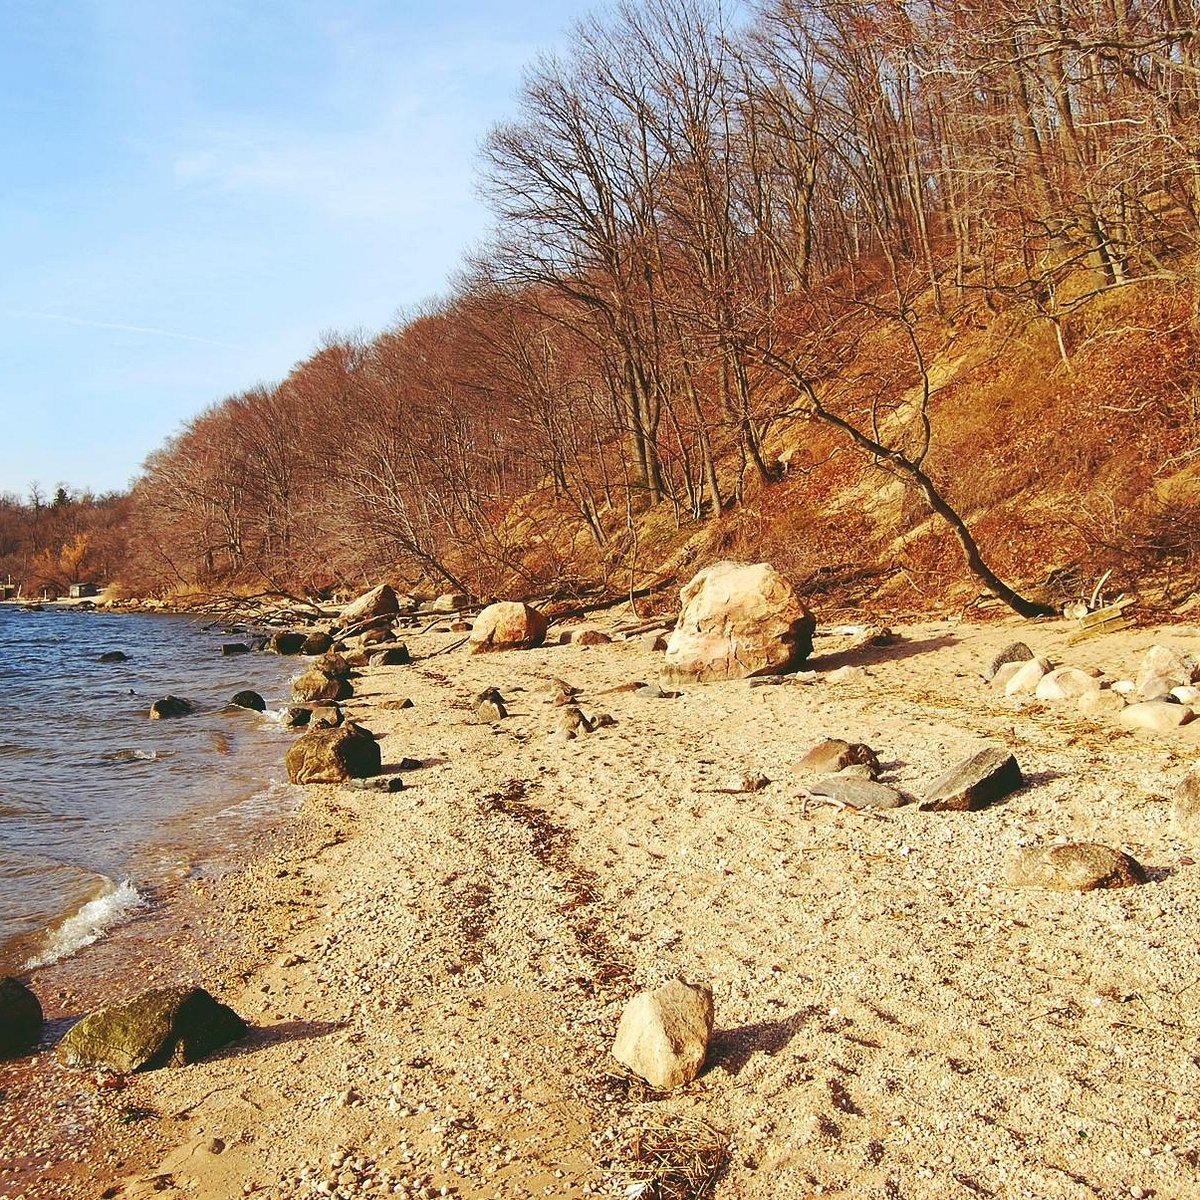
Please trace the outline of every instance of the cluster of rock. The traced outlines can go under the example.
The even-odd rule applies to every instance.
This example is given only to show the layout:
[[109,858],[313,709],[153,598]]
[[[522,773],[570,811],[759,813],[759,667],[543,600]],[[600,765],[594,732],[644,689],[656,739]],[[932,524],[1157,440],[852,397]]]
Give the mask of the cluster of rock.
[[1123,727],[1154,733],[1168,732],[1194,720],[1200,689],[1194,685],[1200,676],[1200,663],[1168,646],[1156,645],[1147,652],[1135,679],[1106,679],[1102,673],[1066,665],[1054,666],[1047,658],[1037,656],[1025,642],[1015,642],[1004,648],[983,673],[993,688],[1010,697],[1028,697],[1052,703],[1072,702],[1081,714],[1091,717],[1113,716]]
[[[130,999],[97,1009],[72,1026],[57,1045],[55,1055],[64,1066],[88,1069],[97,1068],[122,1074],[191,1063],[246,1035],[248,1027],[239,1015],[196,985],[146,990]],[[34,992],[19,980],[9,977],[0,980],[0,1058],[35,1050],[43,1033],[43,1010]]]

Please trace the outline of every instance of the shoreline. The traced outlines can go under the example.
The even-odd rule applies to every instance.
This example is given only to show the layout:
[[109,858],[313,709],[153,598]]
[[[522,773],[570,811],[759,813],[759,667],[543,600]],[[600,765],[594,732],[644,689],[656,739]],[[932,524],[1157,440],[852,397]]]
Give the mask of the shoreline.
[[[316,1195],[617,1196],[652,1174],[635,1152],[660,1133],[678,1155],[717,1129],[730,1157],[715,1196],[935,1196],[1173,1195],[1200,1184],[1200,1126],[1184,1104],[1199,1071],[1181,1051],[1197,1021],[1200,870],[1170,822],[1165,795],[1200,752],[1200,721],[1166,738],[1141,738],[1056,707],[997,698],[977,677],[993,651],[1018,636],[1057,660],[1128,674],[1155,639],[1200,649],[1195,629],[1128,630],[1068,649],[1066,622],[930,623],[905,629],[897,646],[846,650],[850,639],[820,639],[814,682],[750,688],[745,681],[686,687],[678,700],[638,698],[623,686],[657,678],[657,658],[637,641],[469,656],[450,634],[405,632],[414,664],[364,669],[346,711],[381,736],[385,772],[416,758],[399,793],[313,786],[300,812],[238,873],[195,887],[173,962],[251,1022],[250,1036],[198,1065],[132,1077],[114,1094],[38,1059],[42,1094],[59,1129],[89,1119],[98,1133],[84,1164],[64,1164],[27,1196],[307,1197]],[[979,813],[855,813],[806,800],[794,762],[827,735],[870,742],[901,789],[911,791],[984,739],[1015,750],[1030,784],[1006,802]],[[630,1079],[607,1054],[624,1001],[676,973],[714,986],[718,1030],[700,1079],[667,1098]],[[1142,888],[1082,894],[1009,889],[1002,859],[1018,845],[1063,835],[1127,846],[1153,873]],[[546,688],[555,676],[581,687],[584,712],[612,714],[614,725],[568,741]],[[491,726],[474,720],[470,698],[489,685],[505,695],[511,716]],[[729,781],[758,770],[771,782],[759,792],[736,793]],[[123,1112],[156,1114],[121,1125]]]

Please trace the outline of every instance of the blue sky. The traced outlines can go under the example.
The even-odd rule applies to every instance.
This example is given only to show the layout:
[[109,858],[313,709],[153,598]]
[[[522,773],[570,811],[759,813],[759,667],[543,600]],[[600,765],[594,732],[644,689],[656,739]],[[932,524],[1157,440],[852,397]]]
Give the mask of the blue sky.
[[476,148],[492,123],[514,114],[522,69],[540,51],[561,47],[571,22],[599,6],[591,0],[432,0],[0,0],[0,492],[27,494],[31,483],[102,491],[125,488],[149,452],[205,406],[260,382],[280,379],[331,330],[376,332],[407,308],[442,291],[465,250],[484,235],[488,217],[474,190]]

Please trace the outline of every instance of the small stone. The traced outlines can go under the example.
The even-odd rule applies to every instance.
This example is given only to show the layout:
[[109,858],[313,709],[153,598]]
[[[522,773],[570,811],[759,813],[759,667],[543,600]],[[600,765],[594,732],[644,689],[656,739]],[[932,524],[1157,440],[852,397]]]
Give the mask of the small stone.
[[1145,696],[1145,687],[1154,677],[1164,677],[1173,678],[1176,684],[1188,684],[1194,682],[1200,672],[1200,668],[1194,658],[1168,646],[1154,645],[1147,652],[1138,671],[1136,682],[1138,690]]
[[1170,695],[1181,704],[1195,706],[1200,700],[1200,687],[1189,685],[1181,685],[1171,689]]
[[731,793],[754,793],[760,791],[769,785],[770,781],[763,773],[747,773],[729,780],[724,790]]
[[1005,747],[993,746],[984,748],[947,771],[928,787],[925,800],[920,804],[921,811],[974,811],[985,807],[1023,786],[1024,780],[1015,757]]
[[644,684],[634,691],[635,696],[647,698],[664,698],[668,695],[662,688],[655,684]]
[[662,632],[649,632],[640,636],[639,643],[642,648],[650,652],[654,653],[665,651],[667,647],[667,638]]
[[1022,661],[1015,661],[1002,664],[991,678],[990,683],[993,688],[999,691],[1004,691],[1008,683],[1026,664]]
[[1086,891],[1105,888],[1127,887],[1147,882],[1145,869],[1127,854],[1097,843],[1076,842],[1020,848],[1010,859],[1006,872],[1008,884],[1017,887],[1040,887],[1058,890]]
[[703,1064],[713,1029],[714,1013],[711,987],[704,985],[692,985],[681,979],[676,979],[655,990],[640,993],[631,999],[622,1014],[612,1051],[617,1060],[659,1090],[666,1091],[692,1081],[698,1074]]
[[251,710],[262,713],[266,710],[266,702],[260,694],[250,689],[245,689],[234,694],[230,702],[234,706]]
[[221,647],[222,656],[229,657],[250,653],[250,646],[243,642],[236,642],[232,643],[223,643]]
[[406,710],[414,707],[414,703],[411,698],[406,697],[398,699],[385,701],[379,707],[391,710]]
[[1007,645],[993,656],[983,674],[986,680],[994,680],[1001,667],[1010,664],[1018,664],[1032,660],[1036,657],[1030,647],[1022,641],[1015,641]]
[[1006,695],[1012,697],[1026,695],[1033,695],[1041,679],[1051,668],[1050,663],[1044,659],[1035,659],[1026,662],[1021,665],[1020,669],[1013,673],[1006,684],[1004,689]]
[[1057,701],[1080,698],[1085,695],[1098,693],[1101,689],[1099,680],[1086,672],[1072,667],[1061,667],[1046,673],[1040,678],[1035,691],[1036,698],[1042,700]]
[[867,673],[863,667],[859,666],[848,665],[840,667],[829,673],[825,677],[830,684],[841,684],[861,680],[867,678]]
[[1169,699],[1174,699],[1173,690],[1183,685],[1177,676],[1155,675],[1143,680],[1138,687],[1138,691],[1143,700]]
[[573,736],[582,733],[589,733],[593,731],[594,725],[577,706],[569,705],[564,708],[558,726],[559,731]]
[[389,646],[376,646],[369,658],[369,666],[389,666],[408,665],[413,661],[406,643],[397,643]]
[[880,771],[880,764],[875,751],[864,743],[850,743],[841,739],[827,739],[806,753],[796,766],[799,771],[815,774],[832,774],[852,765],[866,766],[871,773],[870,778],[876,778]]
[[1118,715],[1118,721],[1127,728],[1154,733],[1166,733],[1174,730],[1194,719],[1195,713],[1190,707],[1178,703],[1161,700],[1151,700],[1127,705]]
[[1096,717],[1119,714],[1126,706],[1125,699],[1121,694],[1111,689],[1104,689],[1093,693],[1087,693],[1081,696],[1078,701],[1078,707],[1081,714],[1091,717]]
[[1172,794],[1174,824],[1179,832],[1193,842],[1200,839],[1200,773],[1191,770],[1179,783]]
[[119,663],[128,661],[130,655],[120,650],[113,650],[100,653],[98,661],[101,663]]
[[495,687],[486,689],[475,696],[474,701],[476,719],[484,723],[493,723],[506,718],[508,714],[503,696]]

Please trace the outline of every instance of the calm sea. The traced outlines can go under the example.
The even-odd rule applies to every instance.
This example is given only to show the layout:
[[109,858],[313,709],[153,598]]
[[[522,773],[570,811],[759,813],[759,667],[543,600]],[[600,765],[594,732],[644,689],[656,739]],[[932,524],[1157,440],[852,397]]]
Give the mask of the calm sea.
[[[72,955],[140,912],[189,875],[219,870],[266,827],[297,807],[302,791],[287,784],[282,755],[291,737],[278,723],[297,661],[259,652],[223,658],[220,644],[246,638],[196,618],[75,611],[50,607],[39,613],[0,603],[0,975],[16,973]],[[169,693],[194,701],[195,715],[166,720],[148,720],[150,702]],[[260,692],[269,706],[265,714],[226,707],[230,696],[246,687]],[[125,663],[100,663],[100,654],[119,649],[130,657]]]

